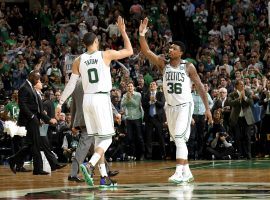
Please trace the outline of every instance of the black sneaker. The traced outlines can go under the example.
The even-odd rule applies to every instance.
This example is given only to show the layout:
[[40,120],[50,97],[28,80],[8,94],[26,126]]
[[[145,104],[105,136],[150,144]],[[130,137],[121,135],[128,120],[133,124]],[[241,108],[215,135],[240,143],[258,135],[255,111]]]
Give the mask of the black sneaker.
[[108,176],[111,177],[115,176],[120,173],[118,172],[120,171],[114,170],[116,171],[110,171],[108,172]]
[[80,177],[76,177],[68,176],[68,181],[80,182],[84,182],[86,180],[82,179],[78,178]]

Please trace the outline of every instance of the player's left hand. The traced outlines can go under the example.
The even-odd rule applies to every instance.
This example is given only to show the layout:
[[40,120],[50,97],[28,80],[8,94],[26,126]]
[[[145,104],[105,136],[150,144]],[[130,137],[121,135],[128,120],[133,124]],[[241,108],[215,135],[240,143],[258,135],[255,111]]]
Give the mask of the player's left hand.
[[205,120],[208,121],[208,124],[213,124],[212,114],[211,113],[210,109],[209,109],[205,111]]

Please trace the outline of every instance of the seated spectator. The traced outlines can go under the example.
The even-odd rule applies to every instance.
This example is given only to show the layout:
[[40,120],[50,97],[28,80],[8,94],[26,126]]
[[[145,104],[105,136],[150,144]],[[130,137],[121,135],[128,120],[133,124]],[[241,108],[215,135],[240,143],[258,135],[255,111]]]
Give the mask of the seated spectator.
[[232,145],[230,136],[225,132],[217,132],[216,135],[216,137],[211,141],[210,146],[206,148],[207,151],[212,154],[212,159],[219,159],[230,160],[234,151],[234,149]]
[[212,155],[212,159],[231,159],[233,154],[234,154],[234,149],[232,143],[232,139],[226,131],[222,124],[222,116],[221,109],[218,109],[214,111],[213,119],[214,121],[213,127],[209,129],[209,137],[208,139],[209,145],[206,149],[207,153],[211,153],[209,154]]
[[68,162],[71,162],[75,155],[76,150],[78,146],[80,135],[79,131],[75,131],[77,130],[73,131],[67,131],[66,134],[63,139],[62,150],[63,148],[63,154],[66,158]]

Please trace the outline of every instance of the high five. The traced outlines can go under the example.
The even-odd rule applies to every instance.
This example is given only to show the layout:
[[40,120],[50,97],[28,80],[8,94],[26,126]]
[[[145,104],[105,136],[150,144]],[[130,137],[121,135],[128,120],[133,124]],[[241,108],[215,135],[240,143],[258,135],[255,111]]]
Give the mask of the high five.
[[186,143],[188,141],[190,133],[190,127],[194,106],[191,91],[192,82],[194,83],[202,99],[206,109],[205,118],[208,122],[212,123],[212,117],[208,103],[207,96],[202,83],[193,64],[182,59],[182,56],[185,52],[185,47],[183,43],[179,41],[173,41],[169,49],[168,55],[170,59],[168,64],[162,57],[156,55],[150,49],[145,38],[145,35],[148,29],[148,18],[145,18],[141,23],[139,28],[141,52],[155,65],[163,72],[163,89],[167,105],[165,110],[169,129],[171,136],[174,140],[176,145],[176,173],[169,177],[169,181],[178,184],[186,182],[190,182],[194,180],[193,176],[189,168],[188,161],[188,151]]

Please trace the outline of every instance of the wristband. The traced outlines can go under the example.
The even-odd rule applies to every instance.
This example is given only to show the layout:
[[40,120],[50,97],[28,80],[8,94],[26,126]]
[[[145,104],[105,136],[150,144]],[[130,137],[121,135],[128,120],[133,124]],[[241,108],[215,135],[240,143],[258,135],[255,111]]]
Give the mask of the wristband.
[[62,106],[64,102],[64,101],[60,99],[58,104]]
[[146,28],[141,32],[139,32],[139,35],[143,37],[144,37],[149,28],[148,27]]

